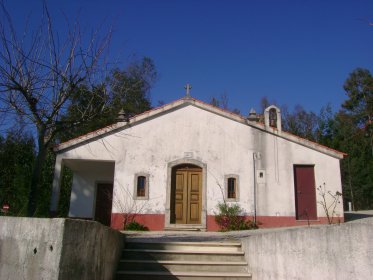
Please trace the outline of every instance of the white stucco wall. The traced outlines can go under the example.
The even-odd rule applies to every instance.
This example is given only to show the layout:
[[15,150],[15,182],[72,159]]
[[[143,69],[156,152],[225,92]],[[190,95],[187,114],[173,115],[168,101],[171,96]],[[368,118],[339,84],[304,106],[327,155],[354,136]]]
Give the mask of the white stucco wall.
[[[224,186],[224,174],[239,174],[239,203],[248,215],[252,215],[254,210],[254,177],[253,152],[261,152],[261,160],[257,162],[256,168],[265,170],[265,183],[259,183],[257,190],[257,214],[268,216],[295,216],[293,164],[315,164],[315,178],[317,186],[324,182],[332,192],[341,191],[339,160],[332,157],[233,120],[190,105],[151,119],[102,138],[59,153],[58,157],[73,159],[109,160],[115,161],[114,184],[114,197],[119,199],[113,206],[113,213],[121,212],[122,207],[141,209],[142,213],[165,213],[166,206],[167,172],[167,163],[189,157],[207,165],[207,214],[213,216],[217,202],[223,199],[218,185]],[[92,215],[93,195],[84,195],[87,191],[91,193],[96,178],[93,172],[75,174],[74,180],[72,200],[84,196],[84,203],[78,203],[70,210],[78,216]],[[138,205],[133,205],[130,198],[134,191],[134,175],[141,172],[149,174],[149,201],[137,201]],[[318,204],[318,216],[324,216],[322,208]],[[337,210],[342,214],[342,203]]]
[[69,217],[90,218],[94,216],[95,208],[95,200],[97,188],[97,183],[107,183],[113,182],[113,174],[102,172],[98,169],[87,172],[74,172],[73,182],[72,184],[73,186],[71,194],[70,202]]
[[[326,188],[333,193],[337,191],[341,192],[341,182],[339,160],[319,152],[270,134],[265,134],[261,133],[261,145],[260,149],[262,156],[262,167],[264,167],[266,174],[266,184],[258,184],[258,192],[257,192],[258,206],[257,215],[282,216],[295,216],[295,201],[294,176],[293,165],[314,165],[315,179],[316,188],[324,183]],[[321,204],[317,204],[317,211],[318,217],[324,217],[325,214]],[[337,209],[339,215],[343,216],[342,202]],[[316,201],[321,199],[318,191],[316,191]]]
[[102,183],[113,183],[115,161],[106,161],[89,158],[83,159],[75,157],[72,159],[68,157],[64,157],[61,155],[57,155],[56,166],[60,163],[69,167],[73,172],[72,189],[70,199],[69,217],[90,218],[94,217],[95,211],[95,203],[97,188],[97,184]]

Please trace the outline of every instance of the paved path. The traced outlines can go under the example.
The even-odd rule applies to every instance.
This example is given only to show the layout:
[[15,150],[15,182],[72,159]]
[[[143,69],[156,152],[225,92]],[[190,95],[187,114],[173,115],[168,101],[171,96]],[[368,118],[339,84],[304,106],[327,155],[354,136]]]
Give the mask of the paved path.
[[343,213],[345,214],[345,220],[346,222],[358,220],[366,218],[373,217],[373,210],[363,210],[361,211],[357,211],[347,212]]
[[268,229],[246,230],[241,231],[219,232],[211,232],[189,231],[146,231],[142,232],[130,231],[120,231],[126,236],[125,238],[133,241],[140,242],[145,239],[148,242],[153,242],[164,241],[166,242],[179,241],[183,242],[194,241],[235,241],[241,238],[247,237],[253,235],[262,234],[267,232],[282,231],[291,229],[295,230],[299,228],[303,228],[304,226],[299,227],[294,227],[272,228]]
[[[271,232],[276,232],[288,230],[296,230],[300,228],[304,228],[306,226],[300,226],[298,227],[291,227],[275,228],[251,230],[238,231],[224,232],[211,232],[189,231],[146,231],[142,232],[138,231],[122,231],[125,235],[127,239],[140,242],[145,240],[145,238],[147,242],[156,242],[163,241],[167,242],[178,241],[186,241],[184,242],[193,241],[234,241],[244,237]],[[373,223],[373,218],[365,219],[366,218],[373,217],[373,210],[366,210],[368,211],[346,212],[345,215],[347,221],[356,222],[366,222]],[[311,227],[320,227],[327,226],[329,225],[311,225]]]

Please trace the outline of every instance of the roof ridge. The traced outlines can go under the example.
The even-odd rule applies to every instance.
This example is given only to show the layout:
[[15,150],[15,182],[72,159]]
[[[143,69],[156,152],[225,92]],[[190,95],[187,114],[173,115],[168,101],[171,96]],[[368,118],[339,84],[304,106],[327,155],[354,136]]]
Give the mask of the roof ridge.
[[[213,113],[221,113],[227,117],[240,118],[241,122],[247,120],[243,115],[232,112],[226,109],[221,108],[192,97],[183,97],[162,105],[148,110],[129,118],[129,124],[134,123],[143,119],[152,114],[157,114],[157,110],[160,113],[168,110],[176,107],[187,103],[209,108]],[[65,149],[82,142],[107,133],[127,126],[127,124],[117,122],[106,126],[73,138],[54,146],[54,150],[57,151]],[[308,143],[341,155],[344,157],[348,155],[345,153],[326,146],[319,143],[299,136],[286,131],[281,131],[281,133],[276,133],[277,129],[271,128],[274,131],[267,130],[264,123],[259,122],[244,122],[249,126],[257,128],[291,141],[294,141],[299,144],[306,144],[301,142],[308,142]],[[289,137],[295,138],[297,139],[289,139]],[[288,134],[286,136],[282,134]],[[307,146],[309,148],[313,147]]]

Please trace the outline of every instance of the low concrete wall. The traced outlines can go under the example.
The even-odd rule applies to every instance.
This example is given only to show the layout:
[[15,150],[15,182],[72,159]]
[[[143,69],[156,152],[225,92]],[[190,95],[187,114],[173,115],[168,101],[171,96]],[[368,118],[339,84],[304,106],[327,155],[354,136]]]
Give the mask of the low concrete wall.
[[36,219],[22,218],[0,217],[0,279],[58,279],[59,271],[59,264],[61,256],[62,243],[64,230],[64,220],[60,219]]
[[247,260],[254,279],[315,279],[319,280],[324,279],[371,279],[373,272],[373,218],[337,225],[314,226],[303,228],[279,229],[270,232],[254,234],[241,239]]
[[123,236],[118,232],[95,222],[79,220],[0,217],[0,279],[64,279],[113,279],[121,251],[123,247]]

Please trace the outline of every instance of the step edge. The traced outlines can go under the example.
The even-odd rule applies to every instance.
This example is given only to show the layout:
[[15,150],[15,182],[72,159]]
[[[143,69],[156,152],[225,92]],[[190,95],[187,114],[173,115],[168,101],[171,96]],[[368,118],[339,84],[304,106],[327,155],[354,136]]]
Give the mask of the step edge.
[[197,276],[216,277],[220,277],[218,276],[225,277],[252,277],[252,274],[248,272],[239,273],[235,272],[236,273],[226,272],[199,272],[177,271],[173,271],[175,272],[169,271],[165,272],[153,271],[129,271],[121,270],[116,272],[118,273],[116,274],[133,275],[156,275],[160,276],[164,275],[185,276]]
[[153,253],[176,254],[207,254],[226,255],[237,255],[242,256],[245,254],[244,251],[212,251],[214,250],[208,251],[202,251],[182,250],[161,250],[141,249],[124,249],[123,248],[122,253],[129,252],[149,253]]
[[234,247],[238,246],[242,246],[243,245],[239,242],[184,242],[180,241],[172,242],[146,242],[148,241],[143,242],[128,240],[127,239],[125,243],[138,244],[157,244],[176,245],[183,245],[210,246],[215,246],[230,247],[230,246]]
[[122,259],[121,258],[120,263],[142,263],[151,264],[155,263],[162,264],[176,264],[187,265],[191,264],[208,265],[229,265],[236,266],[243,265],[247,267],[248,263],[244,261],[236,261],[230,262],[226,261],[195,261],[175,260],[158,260],[160,261],[152,260],[138,260],[130,259],[128,260]]

